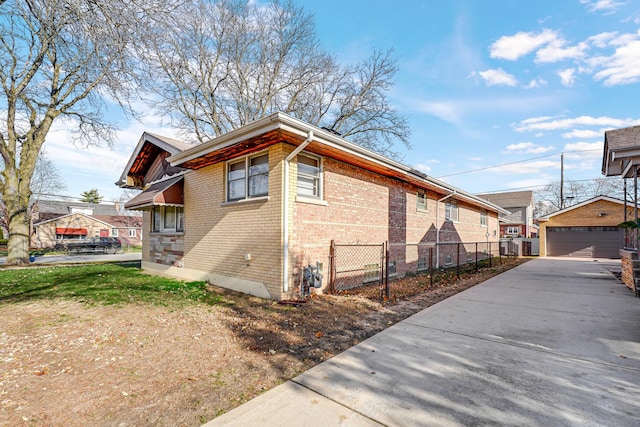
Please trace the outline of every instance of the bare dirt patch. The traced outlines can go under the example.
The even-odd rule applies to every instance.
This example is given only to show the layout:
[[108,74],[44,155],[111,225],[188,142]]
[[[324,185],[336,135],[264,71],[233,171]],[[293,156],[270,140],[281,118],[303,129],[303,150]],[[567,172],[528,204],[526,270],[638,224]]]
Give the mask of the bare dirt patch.
[[476,274],[468,274],[455,282],[430,286],[420,276],[392,282],[392,300],[385,304],[365,296],[379,297],[379,289],[361,290],[360,295],[320,296],[299,305],[284,305],[215,288],[226,298],[227,304],[214,306],[164,307],[149,305],[98,306],[67,300],[47,300],[0,305],[0,426],[78,426],[95,425],[142,426],[197,426],[331,357],[418,311],[523,262],[517,259]]

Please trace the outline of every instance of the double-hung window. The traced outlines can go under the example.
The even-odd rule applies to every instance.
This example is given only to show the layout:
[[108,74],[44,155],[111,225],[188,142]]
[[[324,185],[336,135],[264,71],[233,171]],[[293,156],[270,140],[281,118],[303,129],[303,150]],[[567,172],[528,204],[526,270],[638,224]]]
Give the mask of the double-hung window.
[[297,194],[300,196],[316,198],[322,198],[321,177],[322,173],[321,168],[321,162],[320,158],[303,154],[299,154],[297,157]]
[[247,157],[235,162],[229,163],[227,167],[227,201],[235,201],[250,198],[264,196],[268,195],[268,175],[269,171],[268,158],[268,154],[251,157]]
[[425,193],[421,191],[420,190],[417,194],[416,205],[417,203],[417,210],[422,211],[427,211],[427,197]]
[[[154,206],[152,213],[152,232],[180,232],[184,231],[184,207],[180,206]],[[129,230],[133,232],[133,236],[135,236],[135,230]]]
[[487,210],[483,209],[480,212],[480,225],[486,227],[487,225],[487,220],[488,216],[487,214]]
[[458,205],[456,201],[454,200],[450,200],[445,203],[445,219],[449,221],[457,222],[458,220]]

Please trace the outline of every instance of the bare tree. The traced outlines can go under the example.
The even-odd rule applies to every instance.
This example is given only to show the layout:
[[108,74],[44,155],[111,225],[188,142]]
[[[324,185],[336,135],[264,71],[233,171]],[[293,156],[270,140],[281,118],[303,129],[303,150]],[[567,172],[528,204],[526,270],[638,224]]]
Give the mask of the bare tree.
[[[34,218],[34,211],[37,211],[39,202],[41,199],[54,197],[58,198],[61,193],[66,190],[66,185],[63,180],[53,162],[47,157],[45,152],[43,151],[38,158],[31,183],[32,194],[29,204],[29,218]],[[6,206],[0,196],[0,226],[8,230],[9,224]]]
[[[560,190],[560,182],[558,181],[547,184],[542,188],[534,192],[534,198],[536,202],[534,209],[534,217],[538,218],[559,210],[565,208],[578,204],[597,196],[603,195],[624,200],[624,181],[620,178],[597,178],[595,179],[582,181],[568,180],[564,181],[564,189],[562,193]],[[563,194],[563,200],[561,200],[561,194]]]
[[391,148],[396,141],[408,145],[410,130],[405,119],[391,106],[387,95],[392,86],[397,67],[392,51],[374,51],[370,58],[356,65],[341,66],[333,57],[319,47],[312,16],[289,0],[274,0],[266,4],[245,0],[221,0],[215,1],[193,0],[173,22],[173,26],[152,37],[153,46],[146,55],[152,70],[152,92],[162,99],[161,105],[183,131],[202,142],[227,132],[276,111],[284,112],[318,126],[327,128],[366,147],[388,155],[395,155]]
[[0,2],[0,82],[2,89],[0,96],[4,116],[0,121],[0,153],[4,166],[0,174],[0,191],[7,211],[9,235],[7,264],[23,264],[28,262],[29,229],[28,204],[32,194],[32,181],[37,161],[53,121],[65,119],[76,128],[76,143],[97,144],[101,141],[111,142],[113,125],[104,119],[103,113],[105,96],[122,103],[125,108],[136,85],[138,62],[133,54],[132,40],[141,39],[133,33],[145,28],[145,23],[166,7],[169,0],[114,0],[107,2],[98,2],[91,0],[8,0]]

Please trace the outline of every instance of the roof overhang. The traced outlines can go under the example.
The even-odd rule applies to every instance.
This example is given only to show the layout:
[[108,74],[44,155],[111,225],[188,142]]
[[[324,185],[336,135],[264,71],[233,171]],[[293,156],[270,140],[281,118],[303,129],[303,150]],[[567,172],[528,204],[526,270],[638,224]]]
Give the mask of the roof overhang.
[[181,176],[170,178],[153,184],[125,204],[125,209],[138,210],[142,210],[149,209],[155,206],[184,206],[183,174]]
[[167,159],[171,165],[193,169],[197,169],[242,155],[258,151],[278,142],[284,142],[296,146],[302,144],[312,131],[314,137],[304,150],[309,152],[339,160],[385,176],[411,183],[420,188],[428,189],[480,207],[506,215],[510,212],[488,201],[443,182],[373,151],[348,141],[332,133],[279,112],[277,112],[214,139],[171,156]]
[[171,138],[163,137],[147,132],[143,132],[119,179],[115,184],[123,188],[140,188],[145,173],[149,163],[154,161],[159,152],[165,151],[171,155],[174,155],[191,146],[187,144]]
[[629,178],[633,177],[636,169],[634,166],[640,165],[640,138],[638,138],[638,125],[633,127],[613,130],[605,132],[604,143],[602,167],[602,174],[606,176],[620,176],[623,178]]
[[[557,211],[547,215],[538,219],[539,222],[544,222],[549,221],[549,219],[553,217],[582,207],[601,200],[619,204],[623,207],[625,203],[623,200],[601,195],[587,200],[577,204]],[[628,204],[629,207],[633,207],[633,204]]]

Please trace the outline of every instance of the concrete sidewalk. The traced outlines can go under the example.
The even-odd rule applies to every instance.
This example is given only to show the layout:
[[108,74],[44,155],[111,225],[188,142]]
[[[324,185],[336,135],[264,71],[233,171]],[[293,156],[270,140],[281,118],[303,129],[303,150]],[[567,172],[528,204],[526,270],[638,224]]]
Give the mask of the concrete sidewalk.
[[638,426],[640,418],[640,301],[609,272],[619,268],[619,262],[544,258],[533,260],[420,312],[278,387],[211,421],[206,426],[396,426],[466,425],[571,426],[581,425]]

